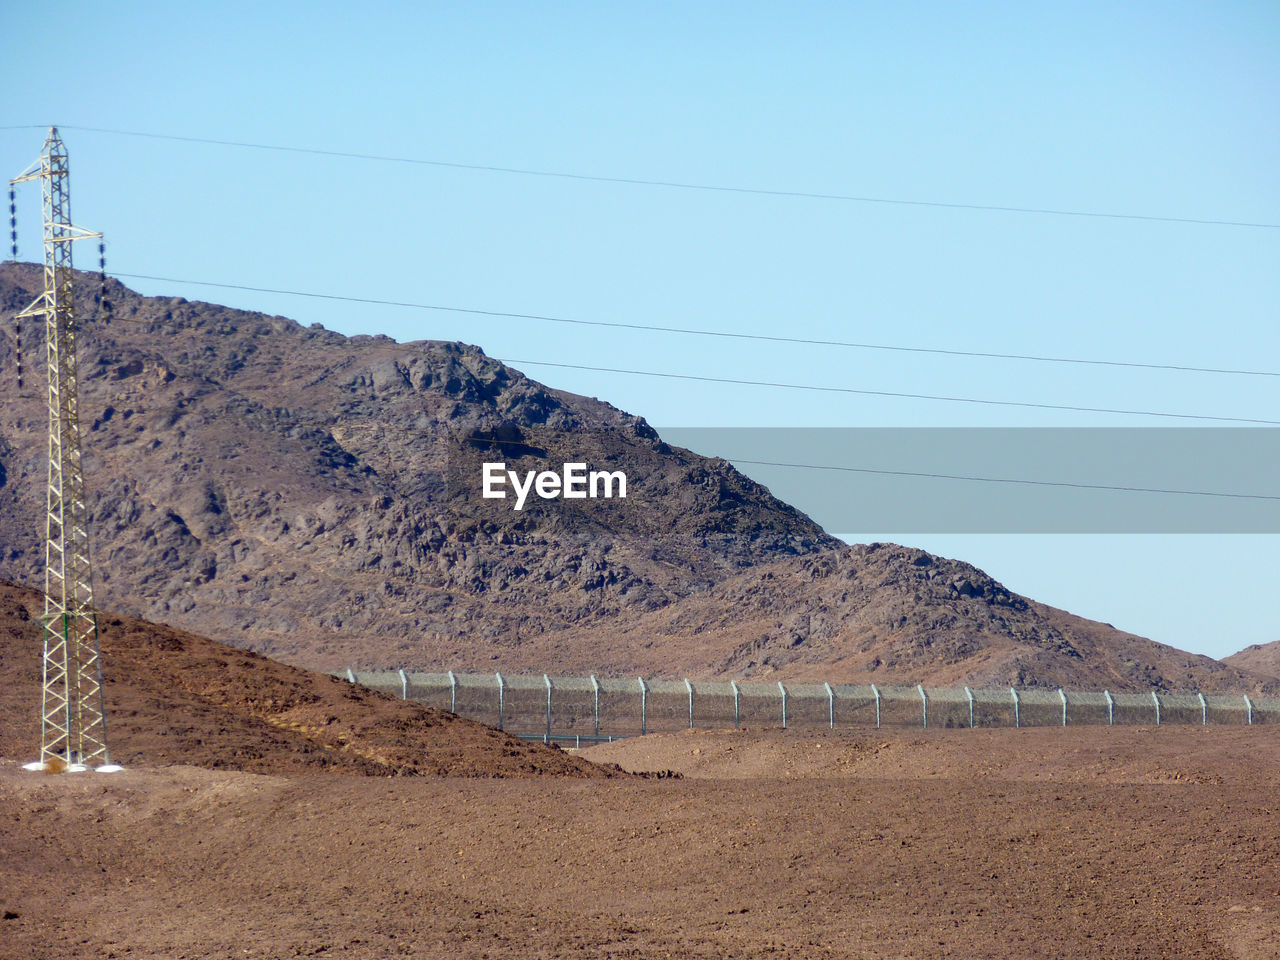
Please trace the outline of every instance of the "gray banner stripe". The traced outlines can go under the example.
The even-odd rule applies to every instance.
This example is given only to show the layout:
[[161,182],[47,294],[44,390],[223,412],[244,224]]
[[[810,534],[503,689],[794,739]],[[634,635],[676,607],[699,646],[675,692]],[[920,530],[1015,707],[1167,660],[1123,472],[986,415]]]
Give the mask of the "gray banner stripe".
[[659,430],[666,442],[732,462],[785,501],[806,512],[832,533],[853,534],[891,530],[907,533],[1280,533],[1280,429],[1256,428],[667,428]]

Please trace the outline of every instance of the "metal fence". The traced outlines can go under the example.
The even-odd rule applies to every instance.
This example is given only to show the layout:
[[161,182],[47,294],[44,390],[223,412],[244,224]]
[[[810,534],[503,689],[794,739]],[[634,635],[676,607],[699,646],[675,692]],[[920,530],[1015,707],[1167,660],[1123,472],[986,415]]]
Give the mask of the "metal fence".
[[361,672],[349,669],[342,674],[350,682],[449,711],[519,735],[552,741],[595,742],[651,733],[696,728],[783,727],[841,727],[899,725],[954,728],[1095,725],[1228,724],[1241,725],[1280,723],[1280,698],[1240,694],[1090,692],[1040,688],[942,688],[902,685],[667,680],[462,673],[429,673],[398,671]]

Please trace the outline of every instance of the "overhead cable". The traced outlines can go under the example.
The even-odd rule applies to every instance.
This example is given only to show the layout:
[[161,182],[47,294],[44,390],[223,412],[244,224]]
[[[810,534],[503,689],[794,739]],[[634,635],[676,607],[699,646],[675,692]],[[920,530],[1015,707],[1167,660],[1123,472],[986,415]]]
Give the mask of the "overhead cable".
[[1109,491],[1272,501],[1280,501],[1280,496],[1270,495],[1112,485],[1095,484],[1075,482],[1006,478],[867,468],[747,459],[730,456],[720,456],[724,460],[737,464],[845,472],[862,474],[948,480],[1067,488]]
[[975,358],[1025,361],[1247,376],[1280,377],[1280,372],[1110,360],[960,350],[794,337],[613,321],[591,320],[394,300],[303,291],[125,273],[116,273],[118,277],[195,285],[308,298],[495,317],[587,326],[746,340]]
[[545,361],[494,357],[500,362],[511,365],[527,365],[693,381],[859,395],[1021,408],[1124,415],[1257,425],[1280,426],[1280,420],[1249,418],[1056,404],[884,391],[855,388],[719,377],[691,374],[638,370]]
[[877,197],[858,195],[734,186],[645,178],[610,176],[376,154],[212,138],[186,136],[76,125],[64,125],[61,129],[180,142],[332,157],[337,158],[439,167],[594,182],[774,197],[977,211],[1120,220],[1273,229],[1280,229],[1277,223],[1244,221],[1221,218],[1199,218],[956,202]]

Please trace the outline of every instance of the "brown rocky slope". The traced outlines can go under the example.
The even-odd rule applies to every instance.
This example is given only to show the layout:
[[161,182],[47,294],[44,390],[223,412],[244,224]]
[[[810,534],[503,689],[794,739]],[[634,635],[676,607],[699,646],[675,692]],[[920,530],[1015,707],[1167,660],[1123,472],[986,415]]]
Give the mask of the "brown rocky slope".
[[1280,679],[1280,641],[1274,641],[1269,643],[1252,645],[1225,658],[1223,662],[1237,669]]
[[[128,767],[178,764],[261,773],[333,773],[377,776],[588,777],[611,776],[614,772],[537,743],[527,743],[484,726],[410,702],[402,702],[337,679],[288,666],[190,634],[127,617],[106,614],[99,617],[111,759]],[[0,581],[0,669],[6,681],[0,688],[0,757],[24,761],[39,758],[41,630],[37,618],[43,598],[34,591]]]
[[[676,662],[692,677],[743,677],[842,682],[919,682],[940,686],[1061,686],[1067,689],[1249,691],[1280,691],[1276,678],[1163,645],[1019,596],[973,566],[891,543],[850,546],[762,566],[724,580],[703,594],[629,621],[597,639],[601,661],[625,666],[628,673],[667,675]],[[556,638],[558,644],[573,649],[588,638],[581,634]]]
[[[665,445],[644,421],[596,400],[552,390],[485,356],[478,348],[438,342],[399,344],[385,337],[348,337],[284,319],[171,298],[144,298],[113,284],[114,319],[108,324],[86,307],[78,344],[86,460],[101,598],[108,606],[298,662],[334,666],[331,645],[356,643],[386,660],[431,661],[454,636],[501,647],[554,628],[613,619],[627,610],[657,608],[753,564],[835,545],[817,525],[726,464]],[[34,585],[39,575],[46,417],[38,375],[17,391],[13,339],[5,336],[0,347],[0,577]],[[523,471],[567,460],[626,470],[630,496],[575,510],[534,502],[522,512],[474,496],[481,461],[497,459]],[[29,264],[0,264],[0,314],[11,315],[30,303],[40,286],[40,271]],[[36,368],[40,331],[27,322],[22,345],[29,369]]]

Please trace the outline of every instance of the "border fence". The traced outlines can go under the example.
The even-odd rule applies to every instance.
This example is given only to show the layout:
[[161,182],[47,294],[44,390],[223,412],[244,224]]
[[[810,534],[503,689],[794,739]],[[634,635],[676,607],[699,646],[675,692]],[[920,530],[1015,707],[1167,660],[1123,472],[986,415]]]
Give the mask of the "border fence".
[[947,688],[903,685],[667,680],[444,672],[348,671],[335,674],[353,683],[458,714],[524,737],[560,742],[591,743],[656,732],[749,727],[880,727],[885,725],[954,728],[1095,725],[1229,724],[1248,725],[1280,723],[1280,698],[1239,693],[1070,691],[1044,688]]

